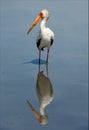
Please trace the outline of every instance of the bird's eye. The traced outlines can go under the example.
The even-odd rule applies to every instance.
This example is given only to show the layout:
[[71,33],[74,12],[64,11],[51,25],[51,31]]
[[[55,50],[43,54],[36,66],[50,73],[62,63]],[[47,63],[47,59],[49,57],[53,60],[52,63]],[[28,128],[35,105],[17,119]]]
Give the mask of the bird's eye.
[[42,12],[41,11],[39,15],[41,16],[42,19],[44,17]]

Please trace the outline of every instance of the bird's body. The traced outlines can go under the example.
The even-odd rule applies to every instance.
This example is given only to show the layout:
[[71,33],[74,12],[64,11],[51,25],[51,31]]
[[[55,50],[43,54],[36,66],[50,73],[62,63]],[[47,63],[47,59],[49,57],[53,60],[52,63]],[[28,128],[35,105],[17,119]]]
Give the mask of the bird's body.
[[43,50],[45,48],[50,49],[50,48],[53,43],[54,35],[52,31],[48,28],[43,29],[45,30],[40,30],[38,35],[37,38],[36,42],[38,49]]
[[31,27],[29,28],[28,33],[29,33],[40,20],[42,20],[40,26],[40,30],[38,35],[37,38],[36,42],[38,50],[39,50],[39,61],[40,63],[41,51],[42,50],[44,50],[44,48],[47,48],[47,54],[46,63],[48,63],[48,59],[49,53],[50,48],[53,43],[54,39],[54,34],[51,29],[47,28],[45,24],[46,24],[46,22],[49,18],[49,12],[45,9],[41,11],[36,19],[33,23]]

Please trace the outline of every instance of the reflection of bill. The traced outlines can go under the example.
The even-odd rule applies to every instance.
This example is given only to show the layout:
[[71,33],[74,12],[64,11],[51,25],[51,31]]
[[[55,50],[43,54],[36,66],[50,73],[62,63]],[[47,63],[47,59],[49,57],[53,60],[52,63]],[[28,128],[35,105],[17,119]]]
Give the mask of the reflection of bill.
[[49,123],[48,122],[48,117],[46,113],[45,108],[49,103],[50,105],[50,103],[53,99],[54,98],[53,94],[53,90],[52,85],[48,76],[48,66],[46,66],[47,74],[47,76],[44,75],[42,70],[40,73],[40,68],[37,76],[36,88],[37,98],[38,96],[40,107],[40,114],[37,112],[28,100],[27,101],[28,104],[35,116],[42,125]]

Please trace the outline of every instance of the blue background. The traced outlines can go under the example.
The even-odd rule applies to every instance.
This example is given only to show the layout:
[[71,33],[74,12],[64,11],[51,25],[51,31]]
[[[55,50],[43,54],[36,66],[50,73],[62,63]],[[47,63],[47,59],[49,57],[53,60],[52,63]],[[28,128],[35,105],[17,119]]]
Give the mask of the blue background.
[[[44,1],[40,0],[35,1],[31,0],[1,0],[0,3],[0,130],[39,130],[43,129],[52,130],[88,130],[88,0],[60,0],[59,1],[55,0]],[[31,25],[33,21],[40,11],[45,8],[48,9],[50,13],[50,18],[47,22],[47,26],[53,30],[55,34],[55,38],[54,43],[51,49],[50,54],[48,67],[50,80],[53,86],[54,94],[55,97],[52,103],[47,106],[46,110],[49,118],[49,123],[45,126],[41,126],[36,119],[29,108],[27,102],[26,104],[26,99],[30,100],[33,105],[39,113],[39,105],[38,100],[36,96],[36,82],[38,70],[38,65],[34,63],[38,57],[38,51],[35,42],[37,33],[39,29],[39,25],[35,27],[29,36],[26,34],[29,26]],[[46,49],[42,54],[43,63],[46,57]],[[46,74],[45,64],[41,64],[41,68]]]

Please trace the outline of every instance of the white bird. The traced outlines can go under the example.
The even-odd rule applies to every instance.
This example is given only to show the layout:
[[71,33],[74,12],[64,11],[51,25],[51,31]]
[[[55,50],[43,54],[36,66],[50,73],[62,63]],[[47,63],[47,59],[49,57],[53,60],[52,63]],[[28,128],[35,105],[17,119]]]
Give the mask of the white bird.
[[40,64],[41,50],[44,50],[44,48],[47,48],[47,52],[46,63],[48,63],[49,52],[50,48],[53,43],[54,39],[54,34],[52,30],[46,27],[46,24],[45,26],[47,19],[48,21],[50,14],[49,16],[49,12],[45,9],[43,9],[39,14],[36,19],[35,19],[33,23],[30,27],[27,33],[28,35],[29,33],[36,25],[39,21],[41,21],[39,34],[38,34],[36,42],[38,50],[39,50],[39,62]]

